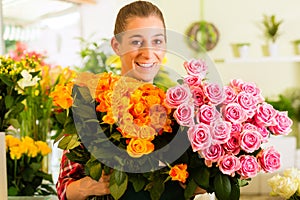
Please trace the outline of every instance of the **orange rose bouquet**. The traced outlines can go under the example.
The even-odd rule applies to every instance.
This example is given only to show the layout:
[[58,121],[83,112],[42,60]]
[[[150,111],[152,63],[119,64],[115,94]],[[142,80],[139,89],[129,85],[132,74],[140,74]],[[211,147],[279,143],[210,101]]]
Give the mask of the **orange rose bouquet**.
[[[141,82],[132,78],[115,75],[111,73],[92,74],[87,72],[79,73],[74,82],[66,84],[57,85],[55,89],[50,95],[53,99],[57,112],[58,116],[64,113],[61,121],[64,127],[61,135],[56,138],[59,148],[70,150],[67,155],[70,160],[81,163],[85,165],[86,173],[94,179],[99,180],[103,170],[107,173],[111,173],[110,186],[110,190],[114,199],[119,199],[125,192],[130,181],[136,192],[143,190],[148,190],[152,199],[159,199],[164,190],[164,184],[168,181],[181,181],[183,184],[188,176],[187,166],[176,162],[182,151],[175,152],[182,139],[177,139],[173,140],[180,129],[173,117],[173,110],[166,105],[165,100],[166,96],[165,91],[152,84]],[[172,155],[167,154],[172,151]],[[183,148],[186,150],[187,146]]]

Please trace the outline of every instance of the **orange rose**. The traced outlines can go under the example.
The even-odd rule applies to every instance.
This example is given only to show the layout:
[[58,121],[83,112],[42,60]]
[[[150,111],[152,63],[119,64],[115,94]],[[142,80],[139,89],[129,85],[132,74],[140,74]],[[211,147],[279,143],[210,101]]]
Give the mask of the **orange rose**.
[[130,156],[136,158],[138,158],[142,156],[150,153],[154,151],[154,143],[153,145],[150,141],[141,139],[137,138],[139,139],[131,139],[127,147],[127,151]]
[[170,176],[173,181],[179,181],[183,183],[185,183],[187,178],[188,178],[189,175],[187,171],[187,165],[185,164],[179,164],[174,166],[170,169],[169,174]]

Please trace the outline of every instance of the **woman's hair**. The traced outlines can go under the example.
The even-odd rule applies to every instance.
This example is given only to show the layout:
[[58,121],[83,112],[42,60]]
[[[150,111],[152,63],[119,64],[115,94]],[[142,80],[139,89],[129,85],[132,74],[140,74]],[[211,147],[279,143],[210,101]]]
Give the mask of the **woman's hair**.
[[164,20],[163,15],[159,8],[151,3],[146,1],[135,1],[121,8],[118,14],[116,19],[114,31],[114,35],[116,36],[121,33],[124,32],[129,19],[135,17],[142,17],[157,16],[162,22],[165,29],[165,24]]

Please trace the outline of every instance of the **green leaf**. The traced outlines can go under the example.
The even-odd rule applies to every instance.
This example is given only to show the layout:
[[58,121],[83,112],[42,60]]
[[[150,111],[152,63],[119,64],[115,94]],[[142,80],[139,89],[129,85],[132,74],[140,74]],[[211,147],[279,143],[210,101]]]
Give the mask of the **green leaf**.
[[152,183],[152,187],[149,190],[151,198],[152,199],[160,199],[161,196],[165,188],[165,186],[163,182],[164,181],[160,179],[156,179],[158,180],[154,180]]
[[75,134],[74,133],[71,137],[71,138],[67,146],[67,149],[73,149],[81,144],[80,143],[78,140],[78,136]]
[[195,181],[193,180],[195,179],[191,179],[188,183],[185,190],[184,191],[184,195],[185,199],[190,199],[193,195],[197,187],[197,185]]
[[14,98],[12,96],[8,95],[6,96],[5,97],[5,103],[6,109],[7,109],[12,107],[14,103]]
[[215,192],[217,199],[222,200],[232,200],[230,199],[231,189],[231,184],[228,175],[223,175],[225,174],[218,173],[215,177],[214,182]]
[[73,135],[69,135],[67,136],[66,136],[59,141],[58,147],[62,149],[68,149],[69,145],[69,144],[71,141],[73,137]]
[[89,173],[89,176],[93,179],[97,181],[99,180],[102,174],[102,166],[100,162],[96,160],[91,159],[87,162],[86,167]]
[[0,78],[7,86],[13,86],[14,84],[14,82],[10,79],[4,75],[2,75],[1,73]]
[[118,170],[114,170],[113,174],[112,172],[112,177],[113,175],[115,179],[115,183],[119,186],[124,182],[127,176],[128,175],[124,172]]
[[196,168],[196,169],[192,171],[192,176],[195,181],[200,187],[204,189],[208,189],[209,187],[210,173],[209,169],[205,167],[200,167],[202,168]]
[[18,195],[18,191],[16,187],[14,186],[10,186],[8,189],[8,196],[17,196]]
[[240,196],[240,188],[238,182],[233,183],[232,181],[231,188],[230,200],[239,200]]
[[140,174],[134,174],[134,175],[129,177],[129,181],[132,182],[133,186],[135,191],[138,192],[140,191],[145,187],[146,183],[146,179]]
[[110,188],[109,186],[111,194],[115,200],[118,200],[125,192],[127,188],[128,182],[128,177],[126,174],[125,179],[121,185],[119,185],[116,183],[115,176],[111,176],[110,181]]
[[10,124],[16,129],[20,128],[20,125],[17,119],[9,119],[8,122]]

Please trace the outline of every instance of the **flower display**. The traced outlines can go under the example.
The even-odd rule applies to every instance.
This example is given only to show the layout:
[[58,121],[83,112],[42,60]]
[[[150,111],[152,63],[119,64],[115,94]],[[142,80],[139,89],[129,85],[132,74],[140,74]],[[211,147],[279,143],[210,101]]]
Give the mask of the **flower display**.
[[0,131],[5,131],[11,125],[18,127],[18,116],[20,112],[25,108],[22,102],[25,99],[25,95],[18,92],[18,86],[17,82],[21,79],[21,71],[26,68],[23,63],[14,61],[12,58],[5,56],[1,56],[0,59],[1,64],[0,67],[0,103],[1,107],[0,114]]
[[[189,156],[195,153],[199,163],[193,166],[189,163],[181,163],[187,164],[190,175],[186,181],[187,187],[193,187],[198,186],[210,193],[215,192],[217,199],[239,199],[239,188],[245,184],[254,177],[261,171],[268,173],[276,171],[280,168],[280,154],[272,147],[262,149],[262,144],[268,142],[269,135],[286,135],[291,132],[292,120],[288,117],[287,112],[277,110],[270,104],[265,102],[260,90],[254,83],[250,83],[237,79],[233,80],[227,85],[222,87],[214,83],[209,83],[204,76],[207,72],[207,66],[204,60],[197,60],[193,59],[184,63],[187,75],[183,80],[181,85],[175,86],[167,90],[166,99],[166,104],[175,109],[174,116],[178,124],[186,128],[188,138],[191,144],[192,151]],[[189,197],[193,194],[186,190],[186,196]]]
[[294,168],[287,168],[289,169],[285,169],[282,175],[277,174],[269,179],[268,180],[268,184],[271,188],[272,190],[270,193],[271,196],[279,196],[285,199],[291,200],[295,200],[300,198],[300,172],[298,169]]
[[[208,66],[203,60],[193,59],[184,63],[187,75],[177,82],[181,83],[165,90],[159,88],[157,84],[144,83],[129,77],[124,77],[110,73],[93,74],[86,72],[77,75],[76,79],[71,83],[58,85],[50,95],[53,99],[63,130],[55,141],[59,141],[58,147],[69,151],[67,155],[70,160],[84,164],[87,175],[98,181],[103,169],[107,173],[111,173],[110,186],[110,192],[115,199],[119,199],[125,192],[128,182],[132,183],[136,191],[148,190],[152,199],[159,199],[164,190],[164,184],[168,181],[178,181],[185,189],[185,199],[193,197],[195,188],[199,187],[210,193],[215,192],[218,199],[226,200],[239,199],[240,193],[240,187],[245,185],[260,172],[274,172],[280,168],[280,154],[272,147],[263,149],[262,144],[268,142],[269,135],[287,135],[291,130],[292,122],[285,112],[276,110],[269,104],[265,102],[260,90],[254,83],[250,83],[239,80],[232,80],[229,85],[223,86],[213,83],[209,83],[206,77]],[[168,152],[176,155],[176,159],[166,158]]]
[[[31,138],[27,136],[20,139],[20,138],[10,135],[6,135],[5,139],[6,141],[7,172],[8,182],[8,196],[22,196],[43,195],[56,194],[55,190],[49,185],[53,183],[51,175],[41,170],[42,167],[41,160],[51,152],[51,148],[45,142],[41,141],[35,141]],[[46,182],[42,183],[44,181],[48,181]]]

